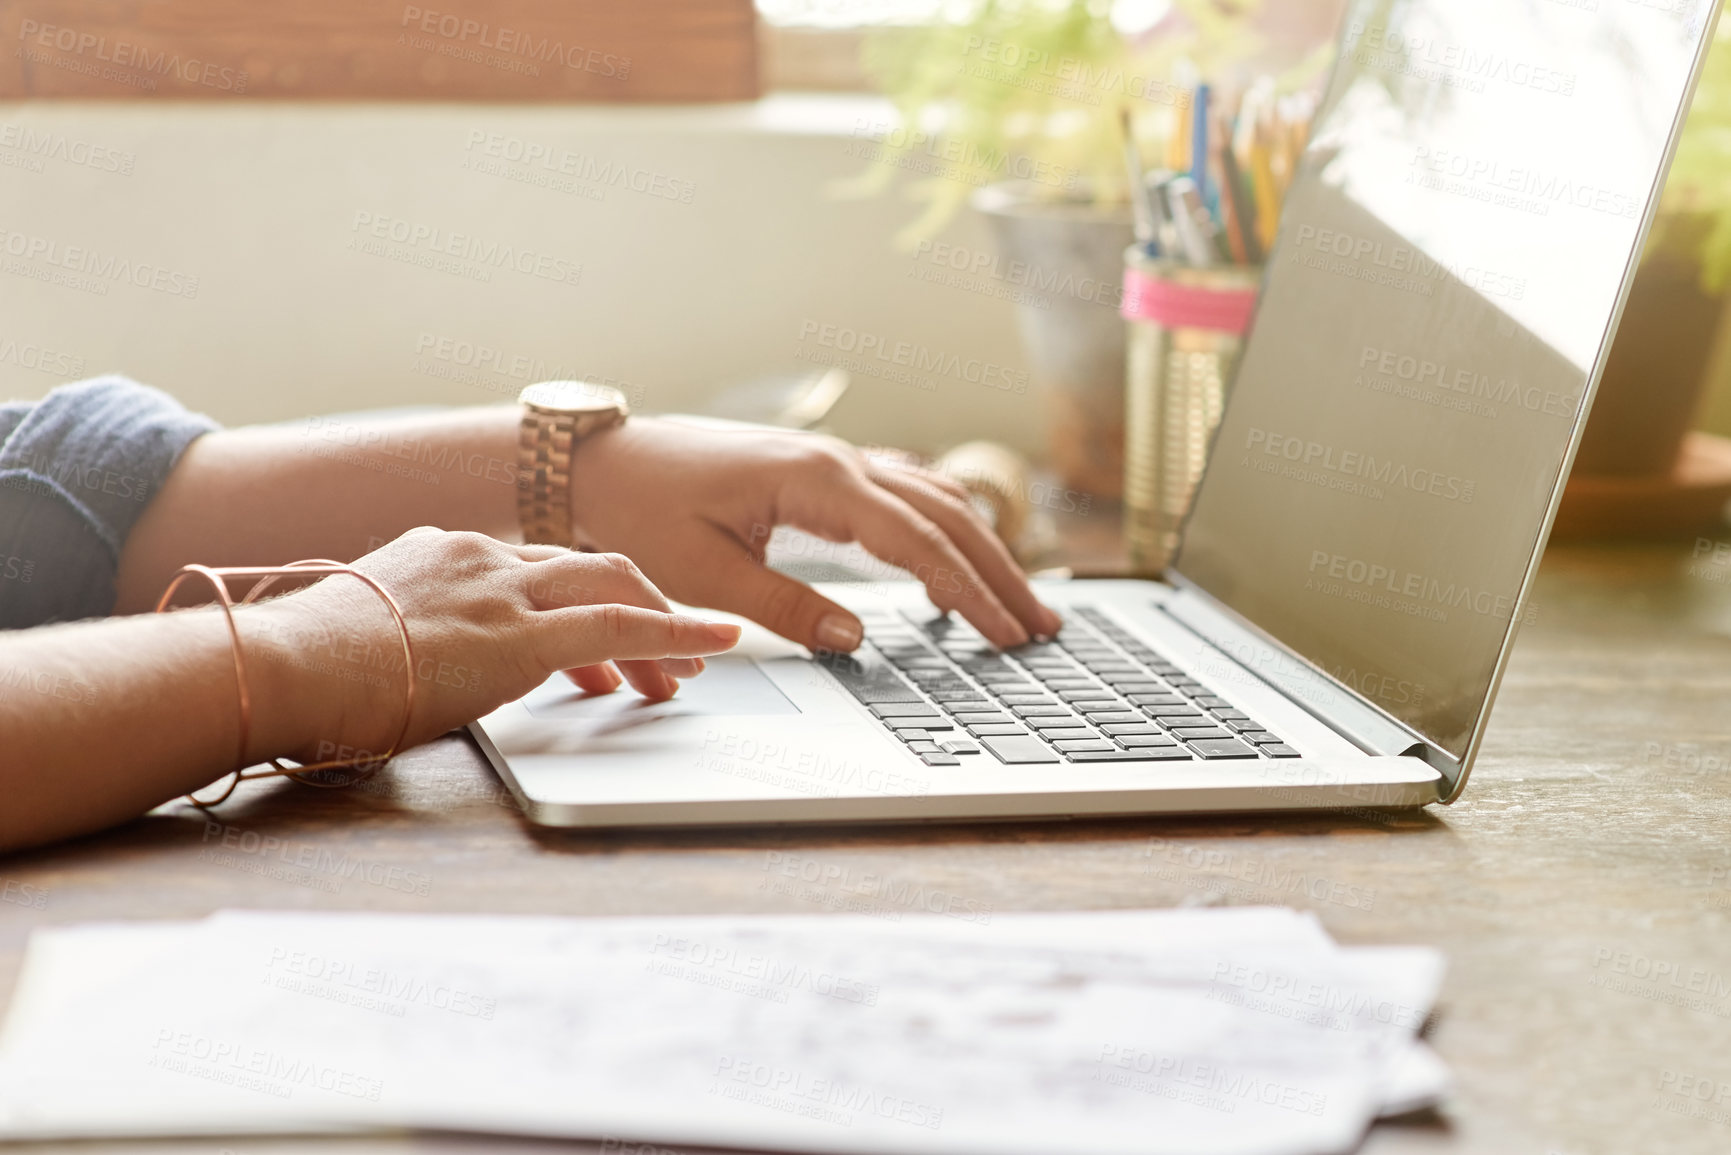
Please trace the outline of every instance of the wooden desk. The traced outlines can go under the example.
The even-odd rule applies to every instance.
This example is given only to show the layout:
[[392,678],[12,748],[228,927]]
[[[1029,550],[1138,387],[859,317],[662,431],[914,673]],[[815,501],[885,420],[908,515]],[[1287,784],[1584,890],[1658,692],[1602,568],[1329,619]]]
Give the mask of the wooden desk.
[[[1375,1128],[1365,1149],[1377,1155],[1444,1152],[1598,1155],[1731,1150],[1731,1090],[1712,1102],[1731,1074],[1731,571],[1691,570],[1687,547],[1559,548],[1544,563],[1535,622],[1523,631],[1473,783],[1459,805],[1413,814],[1160,819],[926,827],[582,834],[543,833],[525,826],[467,741],[449,737],[399,759],[373,793],[316,791],[286,784],[250,788],[219,812],[222,823],[426,877],[425,895],[309,870],[274,878],[259,855],[212,859],[203,816],[178,808],[98,838],[0,861],[0,884],[46,890],[42,910],[0,902],[0,992],[9,992],[30,927],[89,919],[198,917],[221,907],[606,914],[821,911],[816,902],[765,890],[772,855],[795,855],[934,887],[1003,911],[1142,907],[1205,902],[1282,902],[1313,911],[1346,943],[1434,943],[1451,964],[1433,1041],[1458,1076],[1459,1092],[1444,1112]],[[593,1150],[593,1146],[409,1137],[365,1140],[90,1144],[40,1150],[341,1153]],[[1711,1081],[1705,1104],[1670,1092],[1682,1078]],[[1189,847],[1218,853],[1197,868],[1185,864]],[[1667,965],[1682,985],[1644,977]],[[1716,1118],[1671,1114],[1697,1104]],[[1268,882],[1298,876],[1297,892]]]

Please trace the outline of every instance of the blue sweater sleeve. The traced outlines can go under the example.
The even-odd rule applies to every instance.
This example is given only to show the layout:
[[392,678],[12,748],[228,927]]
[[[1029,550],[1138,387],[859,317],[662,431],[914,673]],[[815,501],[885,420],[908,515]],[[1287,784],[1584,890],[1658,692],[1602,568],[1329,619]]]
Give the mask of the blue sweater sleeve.
[[38,403],[0,405],[0,628],[15,628],[108,615],[113,610],[119,554],[131,529],[191,441],[217,427],[210,419],[187,411],[166,394],[116,375],[59,387]]

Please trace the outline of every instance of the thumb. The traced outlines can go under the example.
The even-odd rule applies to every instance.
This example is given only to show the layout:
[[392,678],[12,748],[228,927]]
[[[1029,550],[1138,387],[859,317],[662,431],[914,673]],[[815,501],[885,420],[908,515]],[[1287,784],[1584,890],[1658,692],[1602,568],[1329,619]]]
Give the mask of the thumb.
[[799,581],[765,567],[743,551],[727,550],[713,560],[713,579],[706,592],[706,600],[716,608],[750,618],[783,637],[814,650],[848,652],[855,650],[863,640],[863,628],[857,616]]

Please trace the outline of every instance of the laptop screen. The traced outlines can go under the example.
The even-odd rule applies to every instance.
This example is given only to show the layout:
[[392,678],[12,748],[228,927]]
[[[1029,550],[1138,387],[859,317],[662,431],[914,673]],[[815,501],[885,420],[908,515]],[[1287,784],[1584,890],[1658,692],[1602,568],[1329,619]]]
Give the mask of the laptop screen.
[[1481,717],[1582,411],[1680,118],[1713,0],[1364,0],[1348,5],[1335,72],[1287,200],[1252,329],[1175,564],[1177,572],[1320,669],[1457,758],[1464,757]]

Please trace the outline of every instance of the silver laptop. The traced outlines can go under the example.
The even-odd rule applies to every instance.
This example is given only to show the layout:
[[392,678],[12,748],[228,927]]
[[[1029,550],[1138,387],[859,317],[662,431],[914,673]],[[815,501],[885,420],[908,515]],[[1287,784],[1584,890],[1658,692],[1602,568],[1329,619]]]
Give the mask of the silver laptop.
[[815,657],[757,628],[668,703],[581,694],[560,676],[473,726],[479,744],[533,821],[557,827],[988,818],[1344,807],[1411,807],[1454,800],[1465,786],[1518,625],[1531,618],[1530,588],[1709,39],[1717,5],[1711,1],[1367,0],[1348,6],[1334,74],[1285,207],[1251,332],[1169,582],[1043,582],[1039,594],[1067,620],[1057,640],[997,654],[964,623],[937,615],[914,582],[825,585],[824,593],[861,614],[868,640],[852,657]]

